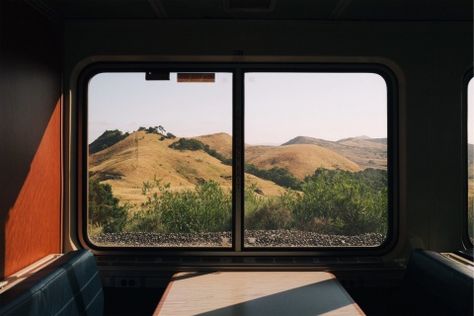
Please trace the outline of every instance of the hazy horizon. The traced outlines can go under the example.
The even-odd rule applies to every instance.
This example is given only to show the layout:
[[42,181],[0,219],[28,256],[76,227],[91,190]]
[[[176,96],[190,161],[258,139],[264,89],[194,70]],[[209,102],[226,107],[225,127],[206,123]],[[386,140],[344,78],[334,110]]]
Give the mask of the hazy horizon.
[[[373,138],[387,138],[387,93],[385,81],[379,75],[370,73],[247,73],[245,77],[245,142],[254,145],[280,145],[298,136],[313,137],[332,141],[364,135]],[[105,131],[117,129],[126,132],[134,132],[141,126],[145,127],[162,125],[166,130],[179,137],[190,137],[224,132],[232,135],[232,73],[216,73],[216,83],[176,83],[176,74],[172,73],[169,81],[146,81],[144,73],[101,73],[92,78],[89,84],[89,144]]]
[[[295,136],[290,138],[286,141],[282,143],[261,143],[255,144],[246,142],[246,144],[250,145],[271,146],[279,146],[295,138],[300,137],[307,137],[320,139],[330,141],[330,140],[324,139],[316,136],[304,135],[297,135]],[[387,139],[387,137],[370,137],[366,135],[354,135],[356,136],[347,137],[335,140],[331,140],[335,142],[351,138],[366,138],[366,137],[370,139]],[[216,134],[222,133],[224,132],[215,132],[217,133],[208,134],[190,135],[189,138],[196,137],[211,135]],[[127,132],[130,134],[137,131],[137,130],[124,131],[119,129],[110,129],[113,130],[119,130],[124,133]],[[100,135],[96,138],[90,140],[89,144],[96,140]],[[225,133],[231,137],[232,137],[232,133]],[[154,126],[142,126],[146,128],[151,127],[156,127]],[[176,137],[182,137],[184,136],[176,135],[173,133]]]

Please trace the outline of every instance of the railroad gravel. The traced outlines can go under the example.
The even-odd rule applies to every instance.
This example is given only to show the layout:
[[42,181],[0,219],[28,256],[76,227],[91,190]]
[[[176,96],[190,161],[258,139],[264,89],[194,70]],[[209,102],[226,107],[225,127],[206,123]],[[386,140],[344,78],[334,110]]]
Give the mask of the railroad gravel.
[[[368,247],[380,245],[384,240],[384,235],[377,233],[369,233],[358,235],[339,235],[323,234],[305,231],[287,230],[282,229],[280,230],[245,230],[244,237],[245,246],[250,247],[339,247],[343,246],[350,247]],[[124,232],[122,233],[104,233],[90,238],[93,243],[99,246],[143,247],[231,247],[231,232],[189,233],[160,233],[138,232]]]

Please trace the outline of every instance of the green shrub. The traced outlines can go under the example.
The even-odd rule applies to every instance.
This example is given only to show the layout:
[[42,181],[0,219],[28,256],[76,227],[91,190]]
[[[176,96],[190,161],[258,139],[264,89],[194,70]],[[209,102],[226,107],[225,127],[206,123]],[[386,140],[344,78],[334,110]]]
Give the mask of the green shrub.
[[[352,235],[373,232],[385,233],[387,228],[388,184],[386,171],[370,169],[354,173],[340,170],[317,169],[313,175],[305,178],[298,191],[290,189],[276,197],[266,197],[259,194],[259,188],[254,184],[248,182],[244,192],[245,219],[246,229],[289,229],[313,231],[321,233]],[[232,196],[230,191],[226,191],[216,182],[203,180],[192,190],[172,191],[169,184],[164,184],[159,180],[143,182],[142,193],[147,197],[145,202],[137,206],[131,219],[127,222],[128,206],[120,206],[118,199],[113,196],[110,185],[101,183],[96,180],[90,180],[89,208],[90,212],[90,225],[99,226],[103,232],[134,231],[146,232],[185,233],[229,231],[232,226]],[[471,198],[468,218],[472,221],[473,211]],[[472,236],[472,224],[470,230]]]
[[201,141],[194,139],[190,139],[182,138],[177,141],[169,145],[170,148],[178,150],[192,150],[190,151],[204,150],[204,146],[205,146]]
[[266,198],[257,194],[259,190],[255,183],[249,183],[249,184],[245,186],[244,193],[244,197],[245,217],[250,216],[264,205]]
[[313,176],[306,177],[302,189],[302,194],[298,197],[293,210],[295,225],[310,230],[320,229],[322,223],[326,223],[328,232],[352,235],[370,232],[386,233],[387,225],[387,205],[388,205],[386,172],[370,169],[355,173],[339,170],[317,169]]
[[119,200],[113,196],[112,189],[109,184],[103,184],[98,181],[93,179],[89,179],[89,225],[99,225],[104,233],[120,232],[124,229],[127,219],[128,209],[128,205],[120,206],[119,204]]
[[285,229],[291,227],[293,221],[292,217],[292,213],[290,209],[285,207],[277,201],[270,198],[269,200],[256,210],[248,215],[245,220],[246,229],[267,230]]
[[177,141],[169,145],[170,148],[178,150],[187,150],[194,151],[201,150],[220,161],[224,164],[228,165],[232,165],[232,159],[227,158],[207,145],[196,139],[190,139],[182,138]]
[[[230,192],[226,192],[220,187],[218,183],[211,181],[205,181],[197,185],[195,190],[187,190],[176,192],[171,191],[169,183],[164,185],[158,180],[144,184],[143,192],[147,197],[147,201],[141,205],[141,210],[134,215],[128,229],[135,231],[177,233],[214,232],[231,230],[232,222],[232,200]],[[154,188],[159,191],[153,192]]]
[[295,177],[286,169],[278,167],[274,167],[270,169],[266,170],[267,169],[261,169],[252,164],[245,164],[245,172],[249,173],[263,179],[269,180],[281,186],[288,188],[299,190],[301,187],[302,182]]
[[266,198],[255,194],[255,187],[249,186],[245,191],[245,203],[246,229],[291,229],[313,231],[321,233],[351,235],[372,232],[385,233],[387,228],[387,178],[386,171],[370,169],[355,173],[339,170],[318,169],[312,176],[306,177],[301,186],[301,191],[287,190],[278,197]]

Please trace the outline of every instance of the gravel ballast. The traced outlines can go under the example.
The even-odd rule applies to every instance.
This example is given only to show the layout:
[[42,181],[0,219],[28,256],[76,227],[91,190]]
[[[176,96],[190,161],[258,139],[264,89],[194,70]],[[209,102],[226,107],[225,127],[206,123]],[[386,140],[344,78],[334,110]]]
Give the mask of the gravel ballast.
[[[244,241],[246,247],[353,247],[373,247],[378,246],[384,242],[385,235],[377,233],[369,233],[351,236],[322,234],[313,232],[290,230],[285,230],[245,230]],[[189,233],[159,233],[137,232],[125,232],[123,233],[104,233],[90,238],[92,242],[98,246],[141,247],[231,247],[231,232]]]

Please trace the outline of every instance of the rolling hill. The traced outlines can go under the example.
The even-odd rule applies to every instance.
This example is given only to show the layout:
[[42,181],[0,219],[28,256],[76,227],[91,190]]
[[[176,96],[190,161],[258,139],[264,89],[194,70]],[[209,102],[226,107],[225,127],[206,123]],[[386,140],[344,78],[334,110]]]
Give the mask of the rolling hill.
[[[144,201],[145,197],[141,194],[143,182],[151,180],[155,177],[165,183],[170,183],[173,190],[191,189],[204,180],[212,180],[218,183],[224,188],[230,190],[232,184],[231,177],[232,173],[231,166],[226,165],[203,151],[176,150],[168,147],[180,138],[161,140],[160,135],[138,131],[132,133],[125,138],[105,149],[91,155],[89,159],[89,169],[92,177],[110,184],[113,189],[113,193],[123,202],[139,203]],[[256,184],[261,194],[268,195],[277,195],[285,190],[271,181],[264,180],[246,173],[246,181]]]
[[[154,178],[161,179],[162,183],[170,183],[172,190],[192,189],[203,180],[212,180],[218,183],[224,188],[230,190],[232,186],[231,176],[233,170],[217,155],[213,156],[203,150],[180,150],[168,147],[181,138],[166,138],[161,134],[139,130],[129,134],[116,131],[106,132],[89,146],[102,149],[91,151],[89,162],[89,170],[93,178],[110,184],[115,195],[125,202],[140,203],[146,199],[142,194],[143,183]],[[374,139],[366,137],[345,138],[335,142],[311,137],[299,136],[280,146],[257,146],[245,145],[245,162],[267,171],[275,167],[287,169],[292,175],[301,180],[319,168],[348,170],[353,172],[368,168],[386,169],[386,139]],[[232,137],[225,133],[208,134],[192,138],[208,146],[226,158],[231,158],[232,148]],[[286,189],[270,181],[257,177],[251,174],[246,174],[246,181],[257,184],[259,194],[271,196],[278,195]]]
[[339,169],[351,171],[359,171],[360,167],[355,163],[335,152],[321,146],[308,144],[293,144],[295,145],[273,146],[248,146],[245,151],[245,158],[246,162],[263,169],[270,169],[273,167],[285,168],[296,177],[302,180],[305,176],[312,175],[316,169],[320,168],[333,169]]
[[386,138],[370,138],[366,136],[347,138],[336,141],[331,141],[305,136],[298,136],[283,144],[281,146],[300,144],[308,144],[317,145],[335,152],[356,163],[363,169],[367,168],[386,169],[387,167],[387,143]]
[[211,148],[215,150],[227,158],[232,158],[232,136],[226,133],[215,133],[217,134],[212,134],[199,136],[194,138],[209,146]]
[[[302,180],[305,176],[313,174],[317,168],[338,169],[353,171],[358,171],[361,169],[357,164],[338,153],[333,151],[325,146],[314,144],[292,144],[277,146],[259,146],[245,145],[245,157],[246,163],[252,164],[262,169],[270,169],[274,167],[284,168],[298,178]],[[214,149],[229,156],[231,155],[231,149],[232,139],[230,135],[223,133],[194,137]],[[329,141],[320,140],[323,142],[331,143]]]

